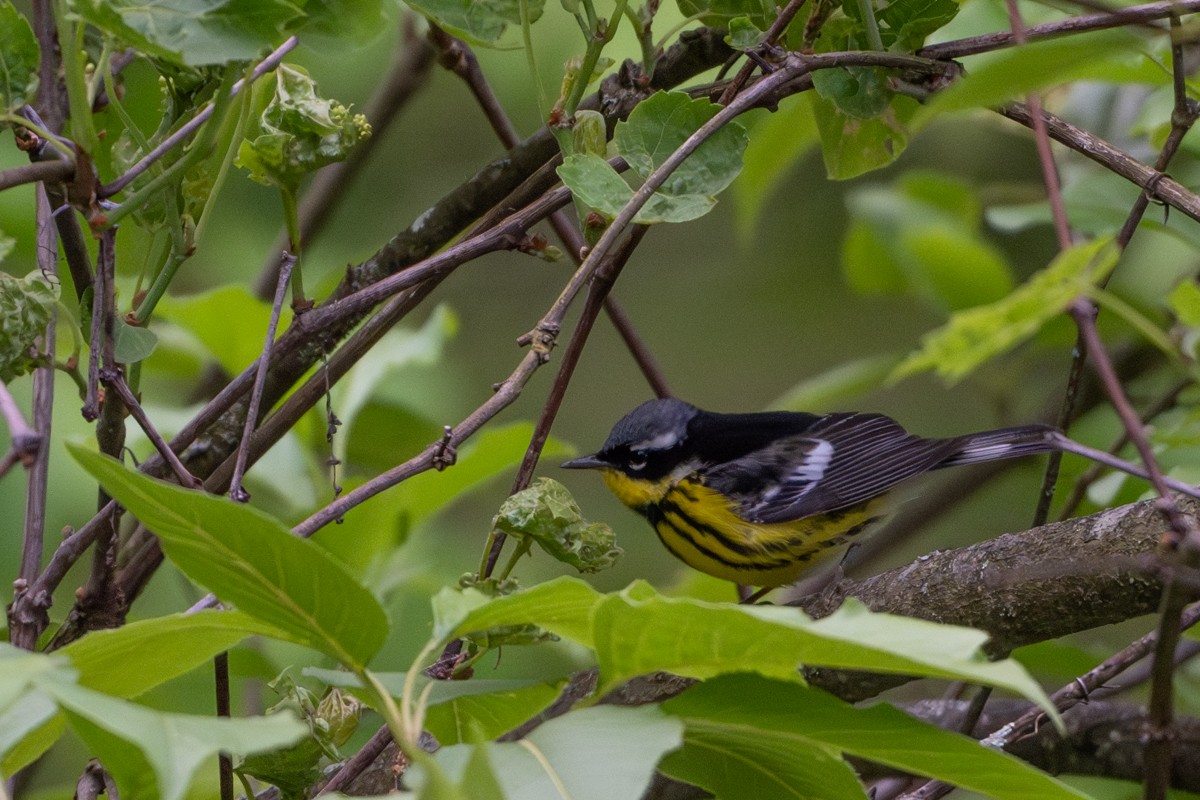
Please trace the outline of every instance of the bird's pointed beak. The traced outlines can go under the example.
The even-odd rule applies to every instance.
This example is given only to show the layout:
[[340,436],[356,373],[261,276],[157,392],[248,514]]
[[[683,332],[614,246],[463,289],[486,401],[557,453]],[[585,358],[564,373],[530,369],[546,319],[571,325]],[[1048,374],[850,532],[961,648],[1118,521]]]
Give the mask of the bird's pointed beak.
[[595,469],[604,468],[610,466],[608,463],[594,455],[588,455],[562,463],[560,466],[567,469]]

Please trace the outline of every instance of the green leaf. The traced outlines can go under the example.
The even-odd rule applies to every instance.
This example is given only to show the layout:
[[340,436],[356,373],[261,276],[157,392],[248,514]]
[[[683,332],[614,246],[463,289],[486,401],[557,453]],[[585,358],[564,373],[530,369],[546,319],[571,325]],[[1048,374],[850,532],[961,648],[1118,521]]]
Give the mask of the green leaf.
[[362,44],[374,39],[387,29],[387,19],[383,12],[383,0],[296,0],[296,4],[302,7],[306,17],[303,28],[309,39],[314,34]]
[[130,46],[147,54],[177,64],[197,66],[252,59],[282,42],[289,27],[303,16],[301,10],[285,0],[158,0],[148,3],[143,0],[69,0],[70,9],[124,46]]
[[477,590],[458,591],[444,588],[435,598],[434,607],[435,612],[434,635],[443,641],[496,627],[517,624],[535,624],[565,638],[590,647],[592,643],[593,614],[606,597],[578,579],[566,577],[560,577],[510,595],[491,600]]
[[745,18],[752,24],[765,30],[774,19],[775,6],[761,0],[677,0],[678,7],[683,17],[698,17],[703,24],[718,27],[730,27],[732,21],[738,18]]
[[[741,168],[741,158],[747,142],[744,129],[736,123],[728,123],[702,144],[664,183],[635,217],[635,222],[642,224],[689,221],[703,215],[715,205],[715,196],[734,180]],[[626,120],[617,125],[613,141],[614,148],[643,180],[719,110],[719,106],[703,99],[693,100],[682,92],[659,92],[639,104]],[[611,218],[615,217],[632,197],[633,191],[602,157],[592,154],[572,154],[556,171],[580,203]]]
[[56,306],[59,290],[36,271],[21,279],[0,271],[0,381],[7,383],[22,375],[32,371],[38,364],[30,355],[38,338],[43,334]]
[[1190,280],[1185,280],[1177,285],[1168,297],[1169,306],[1181,322],[1190,327],[1200,327],[1200,286]]
[[744,242],[752,241],[754,223],[779,186],[787,179],[796,162],[813,150],[820,140],[809,100],[809,93],[786,98],[774,113],[761,119],[751,128],[742,171],[732,187],[740,236]]
[[595,573],[611,567],[623,551],[615,545],[616,533],[605,523],[588,523],[583,517],[580,508],[565,486],[551,478],[542,477],[535,480],[530,486],[506,499],[492,522],[493,528],[522,540],[530,539],[556,560],[574,566],[580,573]]
[[[417,0],[407,4],[428,17],[449,32],[475,45],[495,46],[509,25],[521,26],[520,0]],[[528,17],[531,24],[540,18],[544,9],[544,0],[528,0]]]
[[734,50],[745,50],[755,48],[764,41],[766,32],[757,26],[747,17],[735,17],[729,23],[729,32],[725,39],[726,43]]
[[292,744],[308,731],[303,722],[285,713],[251,719],[226,719],[157,712],[77,686],[56,685],[47,688],[66,711],[72,727],[115,778],[123,800],[178,800],[183,797],[197,769],[222,751],[244,756]]
[[334,394],[334,406],[342,423],[341,433],[335,440],[335,454],[344,460],[350,432],[358,416],[381,386],[395,378],[398,372],[415,365],[435,365],[440,361],[445,344],[455,336],[459,325],[457,317],[448,306],[438,305],[417,331],[398,328],[390,331],[359,361],[346,379],[339,384]]
[[890,187],[871,186],[851,193],[847,201],[854,217],[843,242],[842,259],[847,281],[857,291],[891,293],[914,292],[940,309],[954,310],[1000,299],[1013,289],[1011,271],[1002,253],[982,236],[982,206],[973,189],[960,179],[928,170],[906,175]]
[[1031,337],[1051,319],[1063,311],[1073,298],[1086,292],[1115,267],[1119,254],[1109,237],[1077,245],[1062,253],[1047,267],[1003,299],[985,306],[978,306],[954,314],[946,325],[923,336],[921,349],[899,364],[888,380],[895,381],[926,370],[936,370],[947,382],[961,379],[987,360],[1007,351]]
[[670,777],[698,786],[719,797],[767,797],[780,800],[864,800],[867,796],[853,769],[833,750],[800,737],[781,734],[757,726],[749,728],[696,718],[689,718],[687,713],[679,713],[686,723],[683,748],[668,755],[660,768]]
[[[1014,660],[987,661],[980,649],[988,637],[983,631],[872,612],[857,601],[848,600],[835,614],[815,621],[793,608],[718,604],[664,597],[643,584],[635,583],[619,594],[609,595],[595,610],[593,636],[601,678],[600,694],[633,677],[661,670],[704,680],[728,672],[751,671],[779,679],[798,680],[798,665],[945,678],[1008,689],[1054,711],[1039,685]],[[637,641],[638,647],[628,647],[628,641]]]
[[363,669],[387,637],[388,621],[378,602],[341,564],[312,543],[292,536],[278,521],[256,509],[225,498],[187,490],[130,471],[111,458],[68,444],[71,454],[114,497],[158,536],[164,552],[185,575],[250,615],[274,627],[297,642],[321,650],[351,669]]
[[281,632],[239,611],[209,610],[191,614],[178,614],[133,622],[119,628],[94,631],[58,651],[69,658],[79,672],[79,685],[121,698],[132,698],[206,663],[216,655],[254,634],[283,639]]
[[275,93],[259,118],[258,131],[241,143],[236,160],[238,165],[248,170],[252,179],[264,184],[277,186],[290,193],[295,193],[303,177],[325,165],[344,160],[352,148],[371,135],[371,128],[362,114],[351,115],[347,106],[317,96],[315,82],[300,68],[282,64],[275,70]]
[[11,112],[32,101],[38,87],[38,67],[40,51],[28,20],[17,10],[9,0],[3,0],[0,4],[0,112]]
[[[686,719],[690,744],[693,728],[700,732],[705,743],[721,758],[724,747],[736,753],[753,748],[757,753],[756,771],[799,780],[793,793],[770,792],[768,796],[835,797],[833,792],[806,793],[812,775],[798,775],[801,765],[790,761],[793,748],[805,757],[813,753],[837,754],[842,752],[906,772],[939,779],[990,797],[1012,800],[1077,800],[1086,796],[1008,754],[987,747],[972,739],[922,722],[884,703],[860,709],[819,690],[747,674],[723,676],[691,688],[664,704],[665,710]],[[720,789],[703,783],[704,787],[720,793]],[[847,796],[862,797],[861,791]]]
[[888,86],[889,73],[881,68],[836,67],[812,72],[814,87],[821,97],[831,102],[848,118],[856,120],[869,120],[877,118],[887,109],[894,94]]
[[881,24],[886,26],[895,37],[890,49],[906,52],[911,52],[918,49],[924,44],[927,37],[950,22],[958,14],[959,4],[954,0],[894,0],[877,12],[878,20]]
[[799,680],[798,665],[944,678],[1007,689],[1033,701],[1056,714],[1041,688],[1014,660],[987,661],[980,649],[989,636],[982,631],[869,611],[860,602],[849,600],[830,617],[814,621],[794,608],[706,603],[693,599],[664,597],[640,581],[615,594],[601,595],[576,578],[562,578],[488,602],[479,592],[441,593],[435,606],[435,635],[443,640],[498,626],[534,624],[595,650],[601,672],[600,694],[632,677],[662,671],[705,680],[723,673],[751,671],[782,679]]
[[[258,358],[262,350],[271,312],[270,305],[256,298],[244,286],[228,285],[206,292],[184,297],[164,296],[156,308],[156,314],[181,326],[196,335],[225,371],[237,375]],[[291,311],[285,309],[280,320],[280,328],[285,329],[289,323]]]
[[815,95],[810,99],[820,136],[824,160],[828,177],[835,180],[845,180],[888,165],[895,161],[905,149],[910,135],[910,122],[920,105],[914,100],[900,95],[892,97],[890,104],[882,113],[872,119],[858,119],[850,117],[830,101]]
[[157,345],[158,339],[155,333],[149,329],[130,325],[119,317],[115,319],[114,336],[114,356],[117,361],[123,364],[132,364],[148,358],[154,351]]
[[852,401],[878,388],[899,362],[899,355],[887,355],[869,356],[845,362],[798,383],[769,405],[771,409],[812,412],[842,408]]
[[53,699],[42,690],[29,689],[6,708],[0,709],[0,776],[12,776],[17,770],[30,763],[47,750],[58,739],[63,729],[63,720]]
[[[634,708],[601,706],[574,711],[546,722],[521,741],[487,745],[498,782],[507,797],[525,800],[635,800],[641,797],[654,774],[655,766],[663,755],[679,746],[682,740],[682,724],[651,705]],[[440,749],[435,757],[448,774],[460,774],[476,748],[468,745],[456,745]]]
[[[414,694],[423,697],[427,711],[425,726],[443,745],[466,741],[477,741],[494,739],[540,712],[559,696],[563,682],[550,683],[531,679],[508,679],[432,680],[422,673],[415,678]],[[351,673],[310,667],[303,670],[303,675],[319,680],[328,685],[352,691],[365,702],[374,703],[375,698],[365,691],[361,680]],[[372,673],[391,696],[399,699],[404,695],[407,673],[401,672]]]
[[950,87],[936,94],[912,119],[913,128],[918,129],[940,114],[974,108],[992,108],[1035,91],[1077,80],[1092,79],[1108,82],[1146,82],[1156,84],[1169,80],[1169,75],[1142,55],[1145,43],[1131,31],[1117,29],[1097,33],[1081,38],[1071,37],[1027,44],[992,55],[985,64],[972,67],[965,76]]

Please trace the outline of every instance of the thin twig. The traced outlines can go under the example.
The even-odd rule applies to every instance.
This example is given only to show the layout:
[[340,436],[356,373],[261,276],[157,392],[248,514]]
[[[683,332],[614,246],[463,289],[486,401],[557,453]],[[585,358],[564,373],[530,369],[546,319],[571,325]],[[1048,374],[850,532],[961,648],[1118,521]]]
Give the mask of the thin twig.
[[[183,142],[201,127],[213,115],[215,106],[211,102],[195,116],[134,164],[121,176],[110,183],[100,187],[98,194],[99,198],[107,198],[121,191],[166,153]],[[298,42],[296,36],[291,36],[258,64],[250,74],[249,81],[253,82],[268,72],[275,69],[286,54],[297,46]],[[230,91],[230,97],[235,97],[246,84],[246,79],[241,79],[234,84]]]
[[316,792],[314,796],[318,796],[343,790],[378,758],[389,744],[393,741],[391,733],[387,725],[382,725],[359,750],[356,754],[342,764],[341,768],[323,785]]
[[[762,44],[757,49],[761,50],[769,48],[775,44],[807,0],[789,0],[786,6],[781,9],[766,32]],[[738,73],[729,83],[716,102],[720,105],[725,106],[740,92],[752,74],[757,65],[754,60],[748,59],[746,63],[741,67]]]
[[143,432],[170,467],[183,486],[195,489],[202,488],[203,482],[190,473],[171,449],[148,417],[119,369],[106,368],[101,371],[101,378],[108,392],[114,392],[120,399]]
[[[217,717],[231,718],[230,687],[230,680],[228,651],[224,651],[214,656],[214,682],[216,713]],[[220,800],[234,800],[233,770],[232,758],[228,752],[222,751],[218,756]]]
[[279,275],[263,350],[257,361],[258,366],[245,419],[241,440],[237,450],[236,462],[229,495],[238,502],[248,502],[251,497],[241,484],[246,468],[249,443],[257,422],[268,366],[270,361],[285,295],[291,274],[296,262],[296,257],[285,250],[281,255]]

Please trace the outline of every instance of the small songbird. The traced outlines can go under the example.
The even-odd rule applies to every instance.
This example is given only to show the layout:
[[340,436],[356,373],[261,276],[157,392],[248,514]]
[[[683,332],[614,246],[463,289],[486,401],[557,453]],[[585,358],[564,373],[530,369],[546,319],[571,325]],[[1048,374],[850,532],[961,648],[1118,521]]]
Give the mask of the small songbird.
[[620,501],[647,518],[668,550],[694,569],[745,585],[773,587],[793,582],[819,558],[833,553],[887,513],[887,493],[900,482],[930,470],[1060,450],[1061,433],[1046,425],[1027,425],[934,440],[909,434],[898,422],[880,414],[772,412],[729,414],[707,412],[671,397],[646,402],[618,421],[599,452],[563,463],[567,469],[599,469],[607,486]]

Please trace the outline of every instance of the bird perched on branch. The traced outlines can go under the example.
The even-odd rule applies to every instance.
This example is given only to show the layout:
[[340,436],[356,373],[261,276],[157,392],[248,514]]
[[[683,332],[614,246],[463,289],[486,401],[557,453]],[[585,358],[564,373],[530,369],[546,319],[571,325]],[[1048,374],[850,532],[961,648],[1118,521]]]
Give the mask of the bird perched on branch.
[[[599,469],[606,485],[620,501],[647,518],[668,551],[695,569],[736,583],[769,588],[793,582],[816,561],[835,552],[887,514],[889,492],[902,481],[931,470],[1061,450],[1076,452],[1095,458],[1099,455],[1044,425],[1028,425],[938,439],[916,437],[891,418],[878,414],[773,412],[730,414],[708,412],[672,397],[645,402],[620,420],[598,452],[562,464],[567,469]],[[1136,467],[1106,462],[1145,477]],[[1172,488],[1195,493],[1188,487],[1170,481]]]

